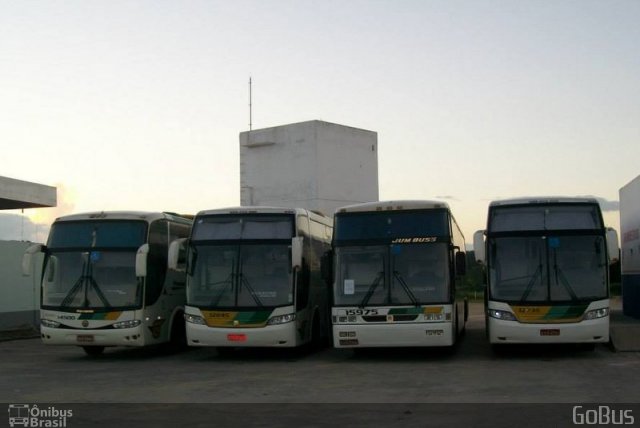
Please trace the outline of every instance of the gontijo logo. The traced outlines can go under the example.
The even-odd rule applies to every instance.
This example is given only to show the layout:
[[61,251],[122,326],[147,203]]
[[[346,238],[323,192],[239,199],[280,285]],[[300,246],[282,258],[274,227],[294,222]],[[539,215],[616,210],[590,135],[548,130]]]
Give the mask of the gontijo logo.
[[52,428],[62,428],[67,427],[67,422],[73,415],[73,411],[69,409],[59,409],[53,406],[49,406],[45,408],[41,408],[37,405],[21,404],[10,404],[8,407],[9,427],[21,426],[25,427]]

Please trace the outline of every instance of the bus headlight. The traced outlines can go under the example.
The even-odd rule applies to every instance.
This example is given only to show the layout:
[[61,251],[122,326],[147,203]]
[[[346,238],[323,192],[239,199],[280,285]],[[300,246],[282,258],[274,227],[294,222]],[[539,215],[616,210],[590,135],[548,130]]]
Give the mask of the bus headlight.
[[295,314],[291,313],[293,314],[288,314],[279,316],[275,316],[269,319],[267,323],[267,325],[273,325],[282,324],[294,321],[295,319]]
[[58,322],[45,319],[41,319],[41,322],[42,326],[50,328],[56,328],[60,327],[61,323]]
[[184,318],[186,322],[195,324],[204,325],[206,324],[204,318],[198,315],[184,314]]
[[609,312],[609,308],[599,308],[601,309],[597,309],[589,311],[584,315],[583,319],[586,320],[591,320],[601,318],[608,316]]
[[129,321],[125,321],[114,323],[112,326],[117,329],[127,328],[131,328],[136,327],[141,324],[141,320],[127,320]]
[[501,310],[489,309],[487,312],[490,317],[501,320],[510,321],[515,321],[517,320],[513,313],[506,311]]

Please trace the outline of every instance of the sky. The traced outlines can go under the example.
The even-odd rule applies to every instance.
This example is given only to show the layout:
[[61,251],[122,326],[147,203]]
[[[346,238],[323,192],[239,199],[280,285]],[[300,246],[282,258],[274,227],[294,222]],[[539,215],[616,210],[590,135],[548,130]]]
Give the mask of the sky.
[[414,0],[124,1],[75,0],[35,2],[0,0],[0,144],[2,148],[0,175],[58,187],[58,208],[9,212],[0,217],[0,239],[45,239],[48,225],[58,215],[97,210],[134,209],[193,213],[205,209],[239,205],[239,133],[249,128],[248,79],[253,78],[253,129],[317,119],[378,132],[379,199],[441,199],[448,202],[469,243],[474,231],[485,227],[488,203],[493,199],[545,195],[594,196],[601,199],[607,225],[619,228],[618,189],[640,174],[640,2],[636,0],[440,0]]

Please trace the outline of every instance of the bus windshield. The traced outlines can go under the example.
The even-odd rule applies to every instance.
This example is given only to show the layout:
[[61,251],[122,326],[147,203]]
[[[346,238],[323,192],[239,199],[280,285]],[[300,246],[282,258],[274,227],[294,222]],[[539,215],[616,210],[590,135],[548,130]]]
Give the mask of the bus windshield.
[[587,301],[606,298],[608,294],[607,285],[607,265],[603,236],[585,235],[571,236],[527,237],[508,237],[494,238],[489,241],[490,290],[492,299],[510,302],[548,302]]
[[448,300],[449,288],[447,253],[448,244],[443,243],[433,243],[429,244],[404,244],[400,245],[339,247],[336,250],[338,275],[334,291],[334,304],[339,305],[418,305],[444,302]]
[[97,309],[107,309],[141,307],[142,299],[142,290],[135,273],[135,265],[136,251],[58,251],[50,250],[47,256],[43,281],[43,306],[54,308]]
[[142,288],[135,274],[135,264],[136,250],[146,241],[147,223],[142,221],[124,221],[89,220],[54,223],[50,233],[43,277],[42,306],[49,308],[63,308],[107,310],[117,308],[142,307]]
[[187,288],[187,304],[199,307],[213,308],[268,307],[284,306],[293,304],[293,287],[289,243],[273,244],[250,244],[216,245],[194,244],[192,248],[191,273]]

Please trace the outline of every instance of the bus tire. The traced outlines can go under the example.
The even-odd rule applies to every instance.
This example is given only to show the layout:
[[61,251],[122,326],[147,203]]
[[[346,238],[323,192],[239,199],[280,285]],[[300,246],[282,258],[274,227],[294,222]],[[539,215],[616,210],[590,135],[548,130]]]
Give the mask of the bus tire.
[[171,350],[182,350],[187,348],[186,328],[182,312],[178,312],[174,317],[172,323],[170,333],[169,342],[169,346]]
[[101,355],[104,351],[105,347],[103,346],[82,346],[83,349],[85,353],[89,356],[93,357]]
[[320,319],[317,310],[314,314],[312,323],[310,343],[310,347],[312,351],[318,350],[322,347],[323,343],[323,338],[321,332],[320,323]]

